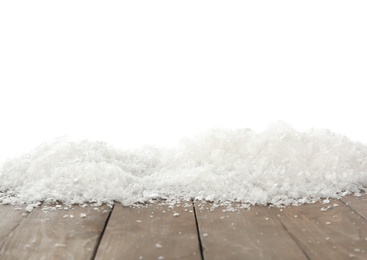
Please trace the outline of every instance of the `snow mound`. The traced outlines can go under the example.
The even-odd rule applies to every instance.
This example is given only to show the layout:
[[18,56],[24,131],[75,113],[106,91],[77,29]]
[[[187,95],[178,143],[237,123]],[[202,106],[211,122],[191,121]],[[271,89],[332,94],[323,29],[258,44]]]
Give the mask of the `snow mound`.
[[352,193],[358,193],[367,187],[367,147],[360,143],[351,141],[345,137],[326,130],[310,130],[306,132],[299,132],[285,124],[275,124],[263,132],[256,133],[249,129],[226,130],[222,129],[215,129],[194,137],[183,140],[174,148],[168,149],[152,147],[144,147],[132,150],[120,150],[102,142],[69,142],[65,140],[59,140],[41,145],[33,151],[15,159],[5,162],[0,172],[0,203],[35,205],[40,202],[62,201],[67,204],[78,203],[110,203],[119,202],[125,205],[148,201],[157,198],[172,200],[181,199],[203,199],[217,202],[230,201],[237,201],[249,204],[272,204],[277,206],[284,205],[310,203],[323,198],[335,198]]

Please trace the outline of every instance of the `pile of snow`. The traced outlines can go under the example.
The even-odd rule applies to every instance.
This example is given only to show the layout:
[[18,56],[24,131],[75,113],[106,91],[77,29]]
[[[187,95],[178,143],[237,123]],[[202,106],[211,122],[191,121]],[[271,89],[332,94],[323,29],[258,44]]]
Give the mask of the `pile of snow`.
[[20,157],[6,162],[0,171],[0,203],[36,205],[41,201],[52,202],[57,200],[67,204],[76,203],[110,203],[119,202],[127,205],[159,198],[171,200],[196,198],[218,202],[223,201],[238,201],[250,204],[262,204],[284,205],[310,203],[323,198],[336,198],[351,193],[358,193],[367,187],[367,147],[357,142],[352,142],[345,137],[326,130],[311,130],[307,132],[299,132],[285,124],[276,124],[261,133],[256,133],[249,129],[227,130],[219,129],[209,131],[193,138],[182,140],[177,147],[169,149],[147,147],[131,150],[120,150],[102,142],[69,142],[65,140],[57,140],[52,143],[43,144],[33,151]]

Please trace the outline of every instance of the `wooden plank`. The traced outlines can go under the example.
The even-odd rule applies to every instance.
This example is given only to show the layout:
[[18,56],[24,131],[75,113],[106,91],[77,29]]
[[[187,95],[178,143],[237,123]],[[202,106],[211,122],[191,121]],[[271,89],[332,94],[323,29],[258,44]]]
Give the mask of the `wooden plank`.
[[139,208],[115,206],[97,253],[96,259],[201,259],[195,218],[191,201],[182,205],[177,205],[171,208],[161,204],[149,204]]
[[[250,208],[250,210],[244,209],[240,209],[234,212],[226,212],[224,207],[211,209],[211,203],[195,202],[195,206],[203,249],[204,258],[207,259],[306,259],[305,255],[294,241],[289,235],[277,218],[268,207],[255,206]],[[237,207],[234,203],[232,206]]]
[[352,257],[358,259],[367,259],[367,228],[366,221],[340,201],[334,200],[327,204],[323,204],[319,203],[292,207],[288,207],[282,210],[274,208],[274,214],[279,215],[280,220],[288,231],[310,259],[347,259]]
[[358,197],[357,197],[353,195],[349,195],[345,197],[341,198],[341,202],[342,201],[351,208],[357,212],[366,219],[367,219],[367,194],[365,193]]
[[12,231],[16,229],[16,228],[28,215],[28,213],[21,207],[9,205],[0,205],[0,242],[4,240]]
[[99,239],[107,218],[108,218],[110,209],[106,206],[96,208],[96,210],[91,207],[82,208],[78,206],[74,206],[70,209],[60,205],[57,207],[48,207],[34,209],[26,219],[19,225],[17,229],[4,239],[0,245],[0,259],[7,259],[89,259],[93,256],[94,250]]

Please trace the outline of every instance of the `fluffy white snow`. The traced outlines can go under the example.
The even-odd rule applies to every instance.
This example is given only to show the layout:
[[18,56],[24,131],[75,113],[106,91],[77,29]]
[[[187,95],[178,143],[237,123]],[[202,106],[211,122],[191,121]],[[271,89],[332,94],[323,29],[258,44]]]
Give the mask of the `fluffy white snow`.
[[345,137],[326,130],[310,130],[306,132],[298,132],[286,124],[278,123],[260,133],[256,133],[249,129],[226,130],[220,129],[212,130],[192,138],[184,139],[174,148],[144,147],[132,150],[120,150],[102,142],[69,142],[65,140],[59,140],[41,145],[34,150],[15,159],[6,161],[0,171],[0,203],[37,205],[41,202],[61,201],[67,204],[76,203],[109,203],[120,202],[126,205],[162,198],[171,200],[196,198],[218,202],[229,201],[238,201],[249,204],[261,204],[286,205],[313,202],[322,198],[335,198],[351,193],[358,193],[367,187],[367,147],[360,143],[350,141]]

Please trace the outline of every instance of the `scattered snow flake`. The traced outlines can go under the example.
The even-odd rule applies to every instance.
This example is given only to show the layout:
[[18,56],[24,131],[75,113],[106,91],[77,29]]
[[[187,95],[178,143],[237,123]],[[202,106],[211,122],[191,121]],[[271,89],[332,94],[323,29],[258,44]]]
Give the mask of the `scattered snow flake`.
[[326,237],[325,240],[330,240],[330,237]]
[[325,222],[325,224],[330,225],[332,223],[330,222]]
[[163,247],[160,243],[156,243],[155,247],[156,245],[156,248],[162,248]]
[[69,215],[70,218],[74,218],[74,215]]
[[28,212],[32,212],[34,208],[34,206],[33,205],[30,205],[26,206],[25,210]]
[[66,247],[66,244],[56,243],[52,246],[57,247]]
[[159,255],[158,260],[163,260],[164,258],[164,256],[160,256]]
[[173,216],[175,217],[177,217],[181,214],[179,213],[174,213]]
[[141,223],[143,221],[141,220],[136,220],[136,222]]
[[80,213],[80,217],[82,218],[86,218],[87,215],[84,213]]
[[319,210],[322,211],[326,211],[330,209],[332,207],[330,206],[326,206],[328,207],[323,207]]
[[63,218],[66,219],[64,218],[69,218],[69,215],[64,215]]
[[338,207],[340,205],[336,203],[332,205],[335,207]]
[[298,215],[294,215],[295,218],[298,218]]
[[354,252],[361,252],[361,249],[357,248],[356,249],[355,247]]
[[330,203],[330,201],[327,197],[327,199],[325,199],[321,202],[324,204]]
[[204,233],[203,236],[203,237],[207,237],[208,235],[208,233]]
[[243,204],[242,203],[241,208],[245,209],[249,209],[250,207],[250,205],[248,204]]

